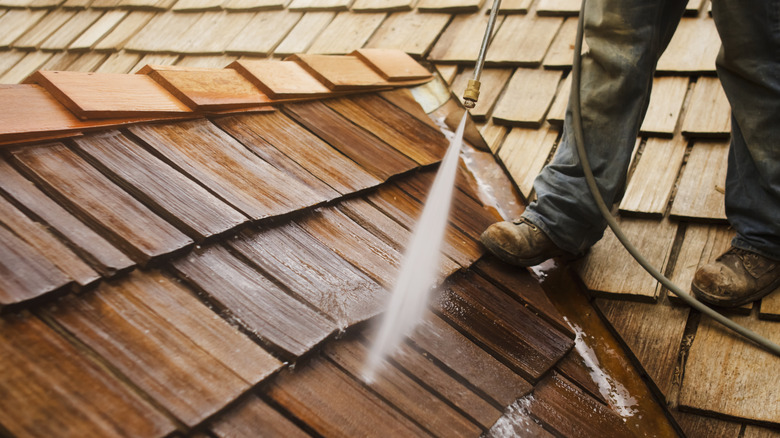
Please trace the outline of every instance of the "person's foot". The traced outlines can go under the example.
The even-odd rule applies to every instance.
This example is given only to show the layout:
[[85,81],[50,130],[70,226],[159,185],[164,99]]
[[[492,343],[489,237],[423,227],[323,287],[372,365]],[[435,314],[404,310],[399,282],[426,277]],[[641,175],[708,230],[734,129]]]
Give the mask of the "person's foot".
[[780,261],[770,259],[749,251],[733,247],[712,262],[698,269],[694,276],[691,286],[693,293],[700,301],[713,305],[724,307],[736,307],[757,300],[770,293],[780,286]]
[[480,240],[489,251],[505,262],[520,266],[535,266],[553,257],[571,255],[556,246],[549,237],[542,232],[539,227],[522,218],[513,222],[505,221],[492,224],[480,235]]

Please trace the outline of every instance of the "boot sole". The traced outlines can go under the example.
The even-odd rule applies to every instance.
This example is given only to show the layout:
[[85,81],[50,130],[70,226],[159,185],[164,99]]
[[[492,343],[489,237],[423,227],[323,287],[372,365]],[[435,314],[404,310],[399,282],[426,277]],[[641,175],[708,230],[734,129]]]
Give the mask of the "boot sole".
[[756,291],[752,294],[738,300],[719,299],[708,295],[692,283],[691,288],[694,295],[697,299],[707,304],[720,307],[729,308],[738,307],[752,302],[762,298],[772,292],[780,286],[780,278],[779,278],[765,287]]
[[505,262],[516,266],[527,267],[535,266],[540,264],[547,260],[558,257],[565,262],[569,262],[580,258],[585,254],[577,255],[570,254],[562,251],[551,255],[543,255],[532,258],[520,258],[489,242],[482,241],[483,245],[494,255]]

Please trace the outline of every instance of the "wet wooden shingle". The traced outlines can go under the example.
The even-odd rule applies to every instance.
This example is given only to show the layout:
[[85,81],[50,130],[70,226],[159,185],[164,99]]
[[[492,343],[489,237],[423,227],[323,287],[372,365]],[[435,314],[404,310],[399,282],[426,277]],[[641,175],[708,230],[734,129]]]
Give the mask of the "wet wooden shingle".
[[[432,434],[441,437],[458,437],[477,436],[481,431],[477,425],[465,418],[446,403],[394,366],[390,365],[378,369],[370,388],[390,403],[396,406]],[[329,344],[325,349],[325,355],[332,361],[356,379],[362,378],[363,370],[368,358],[368,348],[355,338]]]
[[62,144],[56,143],[34,148],[20,149],[14,153],[14,158],[46,191],[75,215],[93,227],[112,243],[139,263],[144,264],[155,258],[161,257],[182,249],[192,244],[192,240],[155,214],[148,208],[112,182],[87,162]]
[[180,285],[157,272],[144,273],[136,272],[126,279],[102,286],[94,293],[65,299],[46,311],[47,314],[109,361],[158,402],[188,426],[194,426],[280,367],[281,363],[213,313]]
[[326,104],[347,119],[367,130],[397,150],[421,165],[428,165],[441,160],[448,146],[448,141],[441,132],[433,129],[376,95],[362,95],[353,97],[325,101]]
[[316,204],[326,199],[301,183],[292,176],[270,165],[237,141],[208,121],[200,120],[166,125],[143,125],[130,128],[132,133],[147,143],[175,168],[201,183],[226,202],[254,220],[286,213]]
[[271,146],[277,149],[323,182],[342,194],[348,194],[378,185],[380,181],[356,163],[348,158],[279,111],[263,114],[241,115],[226,118],[216,119],[215,123],[250,148]]
[[387,297],[386,291],[378,284],[352,266],[298,226],[293,223],[259,232],[248,232],[229,242],[230,246],[285,286],[293,293],[309,302],[344,328],[348,327],[374,316],[382,311]]
[[389,146],[365,130],[352,124],[349,120],[341,116],[321,102],[311,102],[285,105],[283,110],[301,124],[309,129],[342,153],[352,159],[378,178],[385,180],[391,176],[402,173],[414,168],[418,165],[409,158]]
[[164,163],[137,144],[118,132],[110,131],[106,133],[77,138],[75,142],[79,149],[92,159],[97,166],[138,199],[143,200],[164,218],[198,241],[224,233],[247,221],[247,218],[183,175]]
[[380,431],[383,436],[426,436],[426,432],[370,390],[361,382],[356,380],[325,359],[317,358],[302,369],[283,373],[274,381],[269,389],[268,394],[273,401],[309,426],[317,433],[323,436],[370,436]]
[[261,430],[271,436],[295,438],[306,438],[311,437],[287,418],[261,399],[255,396],[250,396],[235,408],[214,422],[210,430],[220,438],[229,438],[239,436],[251,436],[257,434]]
[[29,313],[4,316],[0,321],[0,388],[5,397],[0,398],[0,422],[5,430],[20,436],[28,435],[47,436],[61,435],[96,436],[116,435],[161,436],[174,432],[175,426],[171,419],[153,407],[136,393],[107,373],[105,369],[83,355],[78,349]]
[[336,325],[329,319],[284,291],[272,281],[231,254],[225,247],[213,246],[201,251],[197,251],[173,263],[174,269],[193,286],[207,296],[208,300],[220,308],[228,310],[237,320],[263,341],[275,347],[281,353],[290,357],[296,357],[306,353],[329,335],[336,329]]

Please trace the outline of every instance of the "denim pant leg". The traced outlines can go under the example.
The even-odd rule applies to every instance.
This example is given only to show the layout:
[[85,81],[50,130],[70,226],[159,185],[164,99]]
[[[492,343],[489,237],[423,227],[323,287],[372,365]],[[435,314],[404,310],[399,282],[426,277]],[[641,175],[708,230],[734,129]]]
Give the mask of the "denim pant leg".
[[[668,43],[684,11],[686,0],[587,0],[585,14],[585,36],[589,49],[582,59],[581,80],[581,108],[587,153],[598,185],[607,204],[612,204],[625,185],[626,173],[641,121],[647,108],[654,70],[658,59]],[[566,114],[562,140],[554,161],[544,168],[533,184],[538,199],[529,206],[523,216],[541,228],[561,249],[573,253],[580,253],[600,239],[606,226],[588,189],[575,148],[570,107]]]
[[780,0],[713,0],[713,14],[722,42],[722,48],[717,60],[717,72],[732,107],[732,139],[729,154],[725,201],[727,217],[737,232],[733,245],[780,261]]

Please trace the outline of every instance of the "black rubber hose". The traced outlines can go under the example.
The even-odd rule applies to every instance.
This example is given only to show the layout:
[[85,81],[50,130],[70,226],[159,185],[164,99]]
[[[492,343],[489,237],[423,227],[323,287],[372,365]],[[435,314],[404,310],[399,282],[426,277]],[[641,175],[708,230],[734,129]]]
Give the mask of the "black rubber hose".
[[620,228],[603,199],[598,188],[589,163],[585,149],[581,114],[580,89],[581,56],[583,37],[583,29],[585,0],[583,0],[581,6],[574,51],[574,57],[572,69],[572,85],[570,103],[572,115],[572,124],[575,140],[576,148],[588,186],[601,213],[616,236],[622,244],[643,268],[668,289],[693,308],[708,316],[766,349],[775,355],[780,356],[780,346],[768,339],[736,323],[698,301],[689,294],[673,283],[647,261],[631,243]]

